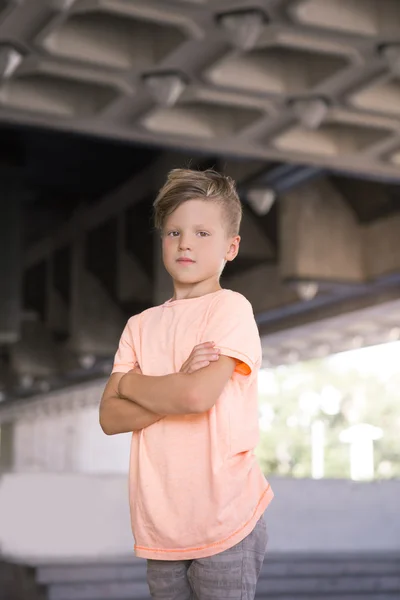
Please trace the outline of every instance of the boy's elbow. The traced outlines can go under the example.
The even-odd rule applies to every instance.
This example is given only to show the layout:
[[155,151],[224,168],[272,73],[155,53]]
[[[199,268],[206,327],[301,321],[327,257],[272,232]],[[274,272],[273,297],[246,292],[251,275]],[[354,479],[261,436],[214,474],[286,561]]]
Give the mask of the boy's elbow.
[[115,433],[111,428],[109,423],[107,423],[107,419],[106,421],[103,416],[100,413],[99,423],[103,433],[109,436],[114,434]]
[[111,436],[117,434],[118,432],[113,424],[113,420],[110,419],[110,415],[108,411],[107,411],[105,407],[101,407],[99,413],[99,423],[102,430],[107,436]]
[[193,386],[190,391],[186,400],[185,405],[186,412],[189,414],[201,414],[206,412],[211,409],[214,405],[216,401],[211,396],[207,396],[201,389],[201,387]]

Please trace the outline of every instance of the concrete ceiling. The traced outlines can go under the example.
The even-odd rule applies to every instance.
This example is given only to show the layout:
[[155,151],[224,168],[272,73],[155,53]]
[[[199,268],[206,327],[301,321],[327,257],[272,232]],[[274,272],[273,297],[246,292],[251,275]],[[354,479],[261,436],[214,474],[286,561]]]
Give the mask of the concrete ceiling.
[[263,350],[263,367],[272,367],[284,364],[292,364],[297,362],[323,358],[331,354],[358,349],[362,347],[393,342],[400,340],[400,300],[392,300],[381,304],[316,321],[264,336],[262,340]]
[[0,120],[79,132],[170,148],[201,151],[219,155],[312,165],[362,175],[398,178],[400,161],[400,3],[396,0],[33,0],[0,0]]
[[[151,203],[169,168],[185,165],[201,168],[212,166],[236,178],[244,205],[241,253],[223,275],[223,285],[244,293],[252,301],[263,342],[265,365],[273,366],[326,355],[354,347],[394,340],[400,336],[400,193],[400,82],[399,0],[202,0],[30,0],[0,1],[0,162],[2,181],[0,228],[5,252],[0,251],[0,259],[15,254],[1,283],[9,293],[0,310],[0,397],[28,396],[106,374],[125,318],[170,296],[169,284],[158,259],[158,247],[151,229]],[[23,223],[25,255],[18,260],[17,233]],[[22,219],[9,215],[22,199]]]

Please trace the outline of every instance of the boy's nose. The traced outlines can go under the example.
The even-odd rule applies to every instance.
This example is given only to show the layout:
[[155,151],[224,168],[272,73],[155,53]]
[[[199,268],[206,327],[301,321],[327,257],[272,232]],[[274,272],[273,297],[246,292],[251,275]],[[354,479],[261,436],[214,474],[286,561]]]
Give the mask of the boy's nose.
[[179,248],[181,250],[190,250],[191,246],[189,239],[182,236],[180,239]]

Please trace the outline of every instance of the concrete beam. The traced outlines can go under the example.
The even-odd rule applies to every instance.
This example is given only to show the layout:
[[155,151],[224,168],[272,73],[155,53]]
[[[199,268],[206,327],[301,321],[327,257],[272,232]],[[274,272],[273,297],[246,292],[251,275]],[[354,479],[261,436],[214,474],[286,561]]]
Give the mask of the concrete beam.
[[228,160],[226,161],[220,161],[220,169],[224,174],[233,178],[236,182],[240,183],[249,179],[251,180],[256,177],[266,168],[266,161],[248,160]]
[[225,287],[232,289],[246,296],[251,303],[256,314],[298,301],[298,296],[291,288],[283,284],[280,277],[279,268],[275,265],[264,264],[253,268],[247,272],[225,279]]
[[177,167],[181,167],[189,162],[182,153],[170,153],[161,155],[159,159],[138,173],[130,180],[117,189],[112,191],[99,202],[83,210],[78,211],[64,226],[57,230],[50,236],[39,241],[30,248],[25,257],[25,266],[29,267],[44,259],[53,253],[55,249],[70,244],[79,231],[83,232],[97,227],[111,218],[118,215],[126,209],[150,194],[156,195],[158,188],[164,183],[168,170]]
[[364,227],[362,232],[365,256],[366,269],[367,279],[373,279],[387,275],[400,272],[400,215],[397,214],[377,221]]
[[8,344],[16,342],[20,334],[21,306],[21,275],[22,271],[21,224],[20,198],[21,190],[7,174],[1,175],[0,229],[0,344]]
[[309,324],[328,319],[347,313],[353,312],[378,305],[393,301],[400,297],[400,286],[396,285],[382,290],[373,290],[368,294],[363,290],[358,294],[335,296],[317,296],[315,299],[308,302],[293,302],[285,307],[281,307],[275,313],[258,314],[259,329],[262,336],[287,329],[291,329],[302,325]]
[[14,462],[14,423],[9,422],[1,424],[0,441],[0,472],[3,473],[12,471]]
[[258,224],[257,219],[246,208],[243,212],[243,216],[240,233],[241,237],[240,252],[240,257],[271,260],[275,257],[275,251],[272,245]]
[[125,213],[121,213],[118,217],[117,252],[118,259],[117,268],[117,297],[122,303],[136,300],[146,302],[152,299],[152,283],[150,274],[146,273],[139,263],[135,256],[126,250],[125,238],[126,234],[125,221]]
[[21,339],[16,343],[11,346],[10,351],[11,367],[20,377],[25,376],[36,378],[47,377],[52,375],[59,371],[61,367],[61,352],[60,348],[54,341],[50,332],[41,321],[34,317],[32,317],[23,321]]
[[154,254],[154,273],[153,296],[153,303],[156,305],[162,304],[173,296],[173,286],[171,278],[165,268],[162,261],[161,239],[158,233],[154,233],[154,240],[155,249]]
[[281,197],[280,238],[281,274],[284,280],[313,280],[345,282],[362,282],[365,277],[365,268],[363,250],[363,239],[360,228],[355,217],[341,196],[326,179],[320,179],[290,192]]
[[46,324],[51,331],[63,335],[68,335],[69,331],[69,325],[68,321],[69,317],[69,310],[62,296],[54,288],[50,288],[48,295],[48,309],[47,313]]
[[123,328],[126,320],[122,311],[113,301],[95,276],[85,269],[83,257],[83,237],[81,232],[76,238],[73,246],[72,271],[72,300],[70,314],[70,330],[71,334],[67,346],[70,351],[79,356],[88,354],[96,356],[110,356],[114,354]]

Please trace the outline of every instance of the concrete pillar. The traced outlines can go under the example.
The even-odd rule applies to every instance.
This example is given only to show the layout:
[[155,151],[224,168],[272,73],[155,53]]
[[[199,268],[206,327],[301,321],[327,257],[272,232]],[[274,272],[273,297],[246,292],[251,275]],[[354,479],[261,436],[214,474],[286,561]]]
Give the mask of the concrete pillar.
[[21,310],[21,274],[22,270],[21,237],[20,190],[9,177],[0,175],[1,194],[0,201],[0,343],[5,344],[13,343],[19,338],[20,332]]
[[298,297],[294,290],[282,283],[278,267],[270,264],[262,264],[237,275],[225,279],[224,283],[224,287],[231,289],[243,294],[251,303],[255,313],[261,313],[265,311],[272,310],[298,301]]
[[125,217],[125,213],[121,212],[118,216],[117,257],[117,296],[119,301],[123,303],[133,301],[147,301],[151,299],[152,291],[151,275],[146,273],[135,256],[126,249],[125,238],[126,238]]
[[390,275],[400,271],[400,257],[399,246],[400,222],[400,215],[395,214],[377,221],[363,228],[363,235],[368,278],[373,279],[382,276]]
[[340,194],[325,178],[311,184],[306,184],[284,195],[281,199],[280,240],[281,272],[283,280],[308,280],[342,282],[362,282],[365,277],[365,270],[361,229],[356,219]]
[[2,423],[0,430],[0,473],[8,472],[12,471],[14,463],[14,424],[11,422],[7,423]]
[[68,349],[79,356],[91,355],[98,356],[109,356],[114,353],[121,333],[126,322],[126,319],[122,311],[115,303],[95,276],[85,268],[84,259],[84,236],[80,235],[73,241],[72,264],[72,301],[70,318],[71,336],[68,342]]
[[239,254],[239,258],[251,258],[263,260],[272,260],[274,257],[275,251],[270,241],[262,230],[257,221],[257,217],[252,216],[248,210],[244,209],[240,232],[241,237],[241,241]]
[[161,241],[159,233],[157,231],[154,235],[155,250],[154,255],[155,264],[154,271],[154,280],[153,301],[156,306],[163,303],[172,297],[174,292],[173,288],[173,284],[170,276],[163,265],[162,256]]

